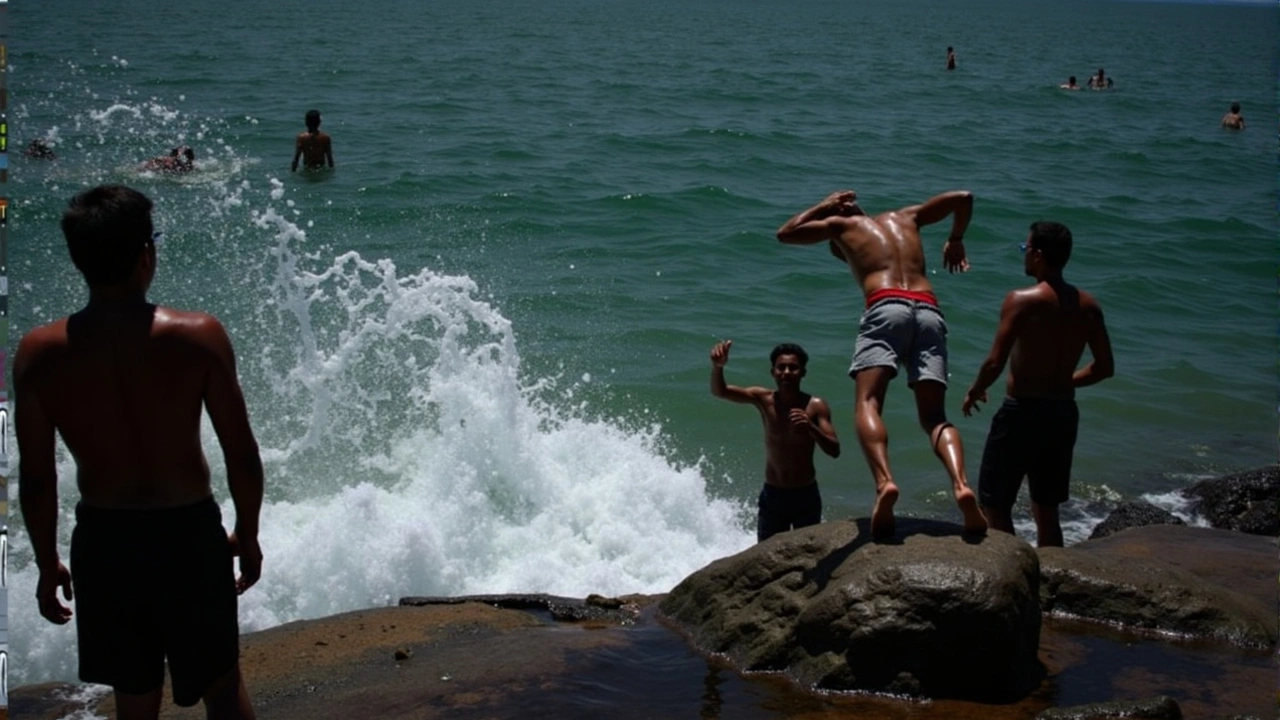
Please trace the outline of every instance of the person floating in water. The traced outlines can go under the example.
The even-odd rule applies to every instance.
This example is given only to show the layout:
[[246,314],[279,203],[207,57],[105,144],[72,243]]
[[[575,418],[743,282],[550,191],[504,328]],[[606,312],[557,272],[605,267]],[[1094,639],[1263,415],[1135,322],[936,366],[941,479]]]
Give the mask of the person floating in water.
[[948,46],[947,51],[946,70],[955,70],[957,65],[956,56],[953,47]]
[[[99,186],[73,197],[60,222],[71,259],[88,284],[88,304],[73,315],[32,329],[20,340],[14,367],[16,437],[20,455],[20,502],[39,576],[36,593],[40,615],[59,626],[72,620],[72,611],[58,599],[74,600],[81,681],[112,686],[120,718],[155,718],[159,715],[167,661],[174,702],[182,707],[204,702],[209,718],[253,719],[254,713],[240,672],[237,597],[259,581],[263,558],[258,538],[264,479],[263,468],[236,371],[233,347],[222,324],[211,315],[157,306],[145,297],[157,271],[151,200],[125,186]],[[70,572],[59,556],[57,525],[59,521],[57,436],[61,438],[76,465],[75,482],[79,495],[70,547]],[[234,532],[226,532],[201,443],[201,420],[206,413],[222,450],[235,517]]]
[[1111,89],[1114,85],[1114,81],[1111,77],[1107,76],[1103,68],[1099,68],[1097,74],[1089,78],[1088,85],[1090,89],[1098,90]]
[[1228,113],[1223,116],[1221,120],[1221,126],[1225,128],[1236,129],[1241,130],[1245,129],[1245,121],[1241,114],[1241,105],[1237,102],[1233,102]]
[[142,164],[142,170],[150,172],[157,172],[169,174],[181,174],[189,172],[195,169],[194,163],[195,157],[194,151],[191,147],[183,145],[173,148],[168,155],[149,159]]
[[817,524],[821,521],[822,505],[813,460],[815,445],[835,459],[840,455],[840,445],[831,421],[830,409],[824,400],[801,391],[800,384],[806,373],[808,355],[799,345],[779,344],[771,353],[772,374],[777,387],[776,392],[760,386],[738,387],[726,383],[723,369],[728,360],[732,340],[716,343],[710,354],[712,369],[710,387],[712,395],[737,403],[753,405],[760,412],[764,427],[766,458],[765,483],[758,500],[757,539],[762,541],[777,533]]
[[35,138],[30,141],[23,151],[23,155],[29,158],[43,160],[55,160],[57,157],[55,152],[51,143],[41,138]]
[[965,190],[943,193],[918,204],[870,216],[859,207],[854,190],[836,191],[818,204],[793,216],[776,232],[779,241],[789,244],[811,244],[827,240],[832,254],[847,264],[867,299],[849,373],[855,382],[855,419],[859,438],[875,483],[876,497],[871,520],[872,535],[881,539],[895,533],[893,509],[900,493],[888,465],[888,435],[881,415],[888,384],[896,375],[898,364],[906,365],[908,386],[914,390],[918,419],[934,450],[950,477],[954,497],[961,511],[965,532],[984,533],[988,525],[966,480],[962,441],[958,429],[945,418],[945,395],[947,384],[947,326],[927,277],[920,228],[953,216],[951,233],[943,248],[943,264],[950,272],[964,272],[970,269],[962,239],[972,216],[973,195]]
[[[1072,251],[1072,232],[1057,222],[1037,222],[1031,225],[1026,242],[1022,245],[1024,272],[1038,281],[1035,285],[1009,292],[1003,300],[998,328],[989,352],[961,405],[965,417],[987,400],[987,388],[998,379],[1009,361],[1005,400],[992,419],[981,463],[979,493],[983,511],[994,529],[1013,534],[1012,511],[1024,477],[1028,482],[1032,513],[1037,529],[1037,545],[1043,548],[1064,545],[1058,507],[1068,499],[1073,452],[1080,416],[1074,397],[1076,389],[1098,383],[1114,374],[1114,360],[1102,309],[1092,295],[1064,281],[1063,271]],[[1094,358],[1084,368],[1076,369],[1086,345]]]
[[334,168],[334,162],[331,146],[331,136],[319,130],[321,122],[321,115],[318,110],[312,109],[305,114],[305,122],[307,130],[299,134],[296,139],[295,150],[291,165],[291,171],[296,171],[301,158],[306,170],[324,169],[326,161],[329,168]]
[[1067,82],[1060,85],[1059,88],[1069,90],[1081,90],[1080,86],[1077,83],[1077,77],[1073,75],[1069,77]]

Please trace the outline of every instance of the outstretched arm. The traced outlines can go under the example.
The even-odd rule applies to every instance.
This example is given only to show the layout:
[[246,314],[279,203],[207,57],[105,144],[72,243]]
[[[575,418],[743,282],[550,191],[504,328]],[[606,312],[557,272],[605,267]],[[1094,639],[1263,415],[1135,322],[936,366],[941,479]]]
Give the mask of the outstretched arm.
[[991,349],[980,367],[978,375],[964,397],[962,404],[962,413],[968,417],[978,407],[978,403],[988,401],[986,389],[1000,377],[1020,331],[1023,305],[1015,291],[1007,294],[1002,304],[1000,320]]
[[844,218],[853,212],[856,193],[852,191],[837,191],[812,207],[794,216],[781,226],[777,232],[777,238],[782,242],[788,244],[810,244],[838,238],[845,226]]
[[257,442],[250,426],[245,400],[236,374],[234,352],[225,330],[217,320],[208,315],[200,324],[197,333],[202,343],[210,350],[211,360],[204,395],[205,406],[223,451],[228,477],[228,484],[236,510],[235,528],[231,538],[234,551],[239,555],[240,576],[237,580],[237,591],[243,592],[256,583],[261,573],[262,554],[258,540],[260,511],[264,488],[264,475]]
[[712,364],[710,383],[711,394],[717,397],[738,403],[759,405],[763,397],[762,393],[768,393],[766,389],[758,387],[744,388],[727,384],[724,378],[723,369],[728,360],[728,354],[733,340],[726,340],[718,343],[713,347],[710,355]]
[[1091,307],[1086,308],[1091,320],[1090,334],[1087,341],[1093,360],[1086,366],[1073,373],[1073,387],[1079,388],[1094,384],[1112,376],[1114,372],[1114,361],[1108,333],[1106,329],[1101,308],[1090,300]]
[[41,353],[39,329],[25,336],[19,346],[14,368],[15,396],[15,431],[20,457],[20,478],[19,499],[39,574],[36,597],[40,614],[54,624],[66,624],[73,613],[57,599],[57,590],[61,586],[65,598],[70,601],[73,597],[70,574],[59,558],[56,541],[58,513],[57,478],[55,455],[55,425],[42,406],[35,390],[30,362]]

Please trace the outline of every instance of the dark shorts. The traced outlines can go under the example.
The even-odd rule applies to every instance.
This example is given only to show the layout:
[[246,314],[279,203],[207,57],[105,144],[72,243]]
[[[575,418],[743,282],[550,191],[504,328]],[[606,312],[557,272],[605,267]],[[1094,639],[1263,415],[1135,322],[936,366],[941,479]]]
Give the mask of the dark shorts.
[[817,482],[801,488],[786,488],[765,484],[758,498],[758,520],[757,535],[758,543],[777,533],[821,523],[822,502]]
[[70,557],[79,645],[79,673],[81,681],[109,685],[121,693],[142,694],[162,687],[167,657],[175,704],[194,706],[215,681],[238,663],[237,599],[231,550],[216,501],[209,499],[190,506],[158,510],[113,510],[77,505]]
[[1056,506],[1068,500],[1073,451],[1077,436],[1079,414],[1075,400],[1007,398],[993,417],[983,454],[979,479],[979,496],[982,506],[1008,511],[1015,503],[1022,481],[1025,476],[1032,501],[1041,506]]

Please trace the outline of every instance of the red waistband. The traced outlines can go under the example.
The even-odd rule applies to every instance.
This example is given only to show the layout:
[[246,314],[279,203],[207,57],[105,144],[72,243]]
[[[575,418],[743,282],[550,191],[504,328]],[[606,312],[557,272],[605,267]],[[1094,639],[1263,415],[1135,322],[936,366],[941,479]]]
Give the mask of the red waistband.
[[882,300],[892,298],[898,298],[926,303],[938,307],[938,301],[933,291],[916,291],[894,288],[882,288],[871,292],[866,297],[866,304],[868,308]]

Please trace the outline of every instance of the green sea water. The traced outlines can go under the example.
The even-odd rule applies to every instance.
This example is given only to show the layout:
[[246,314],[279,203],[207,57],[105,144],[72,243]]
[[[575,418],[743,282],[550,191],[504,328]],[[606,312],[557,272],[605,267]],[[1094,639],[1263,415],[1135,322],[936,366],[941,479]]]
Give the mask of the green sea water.
[[[783,247],[773,233],[789,217],[837,189],[854,188],[868,212],[887,210],[961,187],[977,197],[967,242],[972,271],[952,276],[939,268],[946,223],[925,231],[932,278],[950,327],[951,418],[961,430],[974,483],[991,410],[963,419],[959,402],[991,342],[1002,296],[1027,281],[1017,247],[1035,219],[1064,221],[1077,238],[1067,276],[1102,302],[1116,355],[1116,377],[1079,393],[1082,421],[1066,518],[1069,542],[1081,539],[1118,499],[1163,497],[1198,478],[1276,462],[1276,7],[1112,2],[754,0],[374,3],[290,2],[227,4],[11,2],[8,83],[11,145],[48,137],[60,155],[53,163],[12,157],[9,174],[10,358],[23,331],[78,308],[84,290],[65,256],[57,222],[68,196],[97,182],[126,182],[151,195],[165,240],[154,299],[218,314],[230,330],[269,474],[268,511],[300,538],[319,522],[358,527],[314,559],[315,542],[277,546],[279,562],[307,569],[242,610],[242,626],[261,627],[409,594],[520,590],[586,594],[621,576],[611,591],[663,592],[689,570],[752,541],[751,507],[762,477],[763,450],[756,413],[708,395],[708,352],[716,339],[733,338],[729,382],[769,385],[767,352],[778,342],[800,342],[812,356],[806,386],[831,404],[845,453],[817,465],[828,518],[868,514],[874,490],[854,434],[848,363],[863,301],[848,272],[819,247]],[[903,512],[959,519],[902,381],[890,388],[886,416]],[[332,173],[289,173],[294,137],[310,107],[321,109],[338,166]],[[68,675],[54,652],[68,643],[28,624],[15,594],[13,643],[29,653],[27,680]],[[147,176],[135,164],[182,142],[196,148],[198,171],[182,178]],[[310,577],[347,572],[380,589],[296,599]],[[382,544],[421,548],[422,576],[396,577]],[[1101,66],[1116,80],[1110,92],[1058,90],[1069,74],[1083,82]],[[15,586],[35,582],[13,513]],[[667,531],[689,542],[677,562],[643,543]],[[1242,104],[1247,130],[1223,131],[1218,121],[1233,100]],[[411,504],[417,524],[386,522],[387,505]],[[69,460],[63,458],[63,506],[75,502]],[[531,534],[505,544],[481,539],[520,530]],[[945,71],[946,46],[955,46],[959,68]]]

